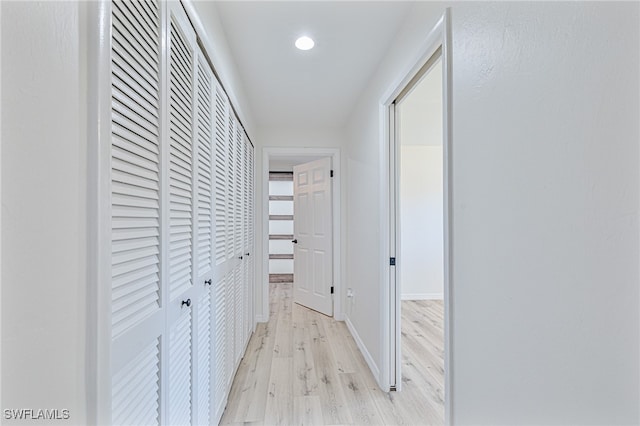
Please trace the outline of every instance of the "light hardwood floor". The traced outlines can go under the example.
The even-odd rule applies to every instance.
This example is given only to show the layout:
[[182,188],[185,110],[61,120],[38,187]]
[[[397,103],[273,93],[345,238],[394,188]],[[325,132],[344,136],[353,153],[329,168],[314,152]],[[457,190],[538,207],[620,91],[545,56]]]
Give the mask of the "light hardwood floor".
[[272,283],[270,294],[270,321],[257,327],[235,377],[221,424],[314,425],[344,425],[348,424],[409,425],[442,424],[444,412],[443,355],[443,317],[442,302],[429,301],[403,302],[402,352],[403,374],[403,391],[385,393],[381,391],[344,323],[293,303],[291,283]]

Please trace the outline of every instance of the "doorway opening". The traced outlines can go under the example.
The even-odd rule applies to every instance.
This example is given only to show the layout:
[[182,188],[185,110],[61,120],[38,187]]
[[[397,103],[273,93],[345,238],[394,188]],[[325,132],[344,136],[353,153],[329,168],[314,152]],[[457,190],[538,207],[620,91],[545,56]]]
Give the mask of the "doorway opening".
[[398,353],[400,364],[400,386],[405,391],[415,393],[428,409],[430,420],[439,423],[444,422],[444,333],[443,300],[444,296],[443,187],[442,102],[442,69],[440,56],[437,52],[433,63],[429,62],[425,72],[410,90],[395,100],[396,145],[398,176],[396,203],[396,231],[398,260],[396,271],[396,282],[400,292],[399,310],[400,330]]
[[388,301],[388,323],[383,317],[383,363],[382,380],[388,379],[389,390],[411,392],[428,410],[430,422],[451,424],[450,335],[451,300],[450,295],[450,220],[451,109],[450,105],[451,93],[450,17],[447,9],[426,40],[421,55],[383,99],[382,106],[384,112],[383,149],[389,166],[380,183],[389,190],[383,197],[389,208],[382,211],[381,230],[390,237],[383,242],[382,255],[388,259],[383,270],[388,279],[388,287],[383,288],[383,300]]
[[340,319],[341,305],[339,296],[340,282],[340,182],[338,170],[340,166],[339,149],[291,148],[263,148],[263,155],[263,224],[264,252],[262,304],[268,322],[274,298],[269,295],[275,291],[294,302],[328,316]]

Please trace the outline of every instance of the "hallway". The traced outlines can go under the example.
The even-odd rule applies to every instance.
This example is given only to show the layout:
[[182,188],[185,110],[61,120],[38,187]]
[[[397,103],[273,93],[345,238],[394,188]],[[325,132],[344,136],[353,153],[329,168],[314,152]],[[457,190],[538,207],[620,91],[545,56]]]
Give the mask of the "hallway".
[[[403,392],[384,393],[380,391],[373,376],[344,323],[292,303],[292,283],[272,283],[270,291],[270,321],[258,325],[235,377],[221,424],[271,424],[294,425],[310,424],[323,425],[346,424],[443,424],[442,325],[436,325],[442,318],[442,303],[432,303],[426,309],[417,302],[403,310],[403,341],[406,348],[405,352],[413,361],[403,358]],[[441,343],[432,352],[420,346],[437,340]]]

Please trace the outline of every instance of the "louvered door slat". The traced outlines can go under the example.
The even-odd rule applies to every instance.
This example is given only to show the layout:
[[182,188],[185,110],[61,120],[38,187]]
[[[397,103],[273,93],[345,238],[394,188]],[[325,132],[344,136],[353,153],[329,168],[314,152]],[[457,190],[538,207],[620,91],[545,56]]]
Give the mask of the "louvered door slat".
[[243,172],[242,162],[243,160],[243,154],[242,131],[241,126],[236,122],[234,138],[232,143],[235,145],[234,150],[235,154],[234,159],[235,165],[234,188],[235,192],[234,196],[235,204],[234,229],[234,245],[237,252],[241,253],[243,248],[242,232],[243,210],[242,206],[243,188],[242,176]]
[[224,400],[226,396],[227,384],[227,325],[226,311],[227,299],[226,295],[227,291],[225,278],[216,283],[214,298],[215,302],[214,311],[214,347],[215,355],[214,359],[215,371],[215,409],[220,413],[224,406]]
[[227,192],[228,196],[225,202],[227,207],[226,233],[227,255],[227,259],[233,259],[235,255],[234,225],[235,211],[234,199],[235,189],[235,165],[236,151],[234,142],[235,126],[235,121],[230,111],[228,119],[228,132],[226,141],[228,154],[227,159]]
[[197,68],[198,82],[196,102],[198,157],[196,187],[197,185],[197,223],[198,227],[197,244],[197,269],[199,276],[206,276],[211,270],[211,231],[212,223],[211,204],[212,176],[211,159],[212,155],[211,144],[213,137],[210,124],[213,120],[213,112],[211,108],[211,87],[210,82],[213,76],[203,57],[200,55]]
[[226,356],[225,379],[225,388],[231,385],[235,363],[235,343],[234,339],[235,307],[235,286],[234,273],[232,270],[225,279],[226,284],[225,289],[226,306],[225,307],[225,326],[228,330],[225,334],[226,345],[225,352]]
[[154,37],[158,37],[158,33],[157,29],[154,25],[158,17],[157,15],[151,14],[148,5],[148,1],[146,5],[144,1],[136,1],[128,3],[129,9],[135,12],[133,12],[145,28],[146,31],[150,31],[150,35]]
[[[134,70],[148,81],[158,83],[158,64],[154,62],[150,55],[143,51],[135,49],[134,44],[127,39],[127,34],[123,34],[114,27],[114,32],[112,42],[114,49],[112,63],[121,63],[121,68]],[[150,93],[154,98],[157,94]],[[117,62],[115,58],[119,59]]]
[[[112,44],[112,125],[111,176],[112,200],[112,333],[114,337],[134,327],[159,308],[160,285],[159,280],[160,247],[159,232],[159,146],[159,79],[157,65],[159,56],[158,21],[145,21],[142,31],[133,27],[132,22],[138,22],[135,16],[139,11],[132,12],[127,5],[114,1],[112,12],[113,35],[121,40]],[[131,63],[137,63],[135,57],[148,67],[132,67]],[[158,8],[156,4],[140,5],[146,9]],[[122,39],[121,34],[130,34],[126,40]]]
[[126,53],[115,53],[112,63],[113,67],[113,72],[127,88],[133,88],[139,85],[141,89],[140,93],[136,94],[136,98],[132,98],[140,105],[146,108],[147,112],[153,115],[154,113],[153,109],[146,106],[153,105],[158,103],[157,93],[154,93],[152,83],[158,84],[151,76],[147,76],[147,80],[137,80],[136,76],[142,74],[151,70],[146,70],[142,67]]
[[124,367],[113,375],[112,382],[112,424],[117,425],[154,425],[159,424],[159,402],[160,358],[159,343],[157,339]]
[[216,86],[215,118],[216,126],[215,149],[215,239],[216,243],[215,253],[216,265],[221,265],[226,259],[227,251],[227,233],[226,229],[227,223],[227,181],[228,177],[226,165],[227,163],[227,135],[228,137],[227,102],[226,97],[220,88]]
[[191,419],[191,311],[186,308],[178,320],[173,326],[170,331],[169,354],[169,381],[168,386],[169,424],[174,425],[182,425],[189,424]]
[[135,111],[136,119],[136,123],[155,136],[157,136],[157,129],[153,124],[157,119],[149,109],[150,104],[140,105],[137,101],[127,94],[115,89],[112,95],[113,109],[121,114],[128,114],[132,111]]
[[243,306],[242,293],[242,279],[243,263],[234,269],[234,303],[235,307],[234,312],[235,316],[234,321],[234,337],[235,335],[234,358],[236,364],[239,361],[242,355],[243,344],[242,329]]
[[[170,145],[169,152],[169,226],[170,230],[169,251],[169,296],[172,300],[192,285],[192,205],[192,189],[191,185],[192,167],[192,126],[193,122],[192,111],[193,86],[192,53],[178,25],[171,18],[170,29],[170,53],[169,58],[170,76],[169,117]],[[190,58],[185,63],[184,58]]]
[[131,21],[131,11],[125,6],[126,2],[119,1],[113,3],[114,33],[121,34],[124,39],[130,41],[133,45],[135,42],[135,50],[140,55],[145,58],[150,65],[158,64],[156,52],[157,52],[157,36],[150,36],[139,30],[139,24],[134,18],[134,22]]
[[112,142],[113,144],[113,156],[126,162],[133,163],[143,169],[151,170],[157,173],[158,154],[157,150],[157,139],[151,138],[142,138],[139,133],[135,133],[131,130],[120,126],[115,121],[112,126],[113,136]]
[[209,424],[210,403],[211,391],[211,326],[211,306],[210,302],[211,298],[210,292],[206,291],[202,295],[198,305],[198,355],[198,376],[196,381],[198,388],[198,396],[197,405],[198,415],[197,419],[199,424]]

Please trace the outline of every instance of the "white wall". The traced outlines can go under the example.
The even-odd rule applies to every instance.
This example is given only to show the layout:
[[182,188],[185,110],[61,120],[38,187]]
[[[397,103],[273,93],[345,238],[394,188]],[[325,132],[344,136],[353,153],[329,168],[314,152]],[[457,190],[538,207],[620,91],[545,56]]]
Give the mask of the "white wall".
[[442,177],[443,167],[442,146],[414,145],[401,146],[400,155],[400,247],[398,257],[398,266],[401,272],[400,278],[401,300],[443,299],[444,272],[443,263],[444,259],[443,234],[443,182]]
[[639,424],[638,354],[638,183],[639,51],[639,4],[566,3],[477,6],[464,7],[453,12],[454,50],[454,210],[454,369],[454,410],[458,422],[513,422],[603,424]]
[[[453,41],[452,286],[452,415],[454,424],[639,424],[639,400],[639,164],[639,5],[635,3],[535,3],[455,3],[452,8]],[[379,191],[357,191],[378,182],[381,148],[379,102],[381,97],[418,56],[419,47],[443,6],[418,2],[359,103],[349,123],[348,158],[348,280],[356,286],[356,302],[348,316],[375,361],[380,362],[380,324],[375,306],[380,304],[381,287],[379,238],[372,230],[378,228]]]
[[399,181],[400,241],[398,252],[397,267],[402,300],[443,299],[444,292],[443,187],[443,140],[442,61],[438,60],[411,92],[398,103],[396,111],[399,116],[399,132],[400,152],[399,159],[400,177]]
[[70,420],[55,420],[56,424],[86,424],[85,348],[86,268],[86,86],[86,55],[80,40],[86,40],[83,6],[75,2],[2,2],[2,44],[1,48],[2,62],[2,247],[2,409],[69,409]]

